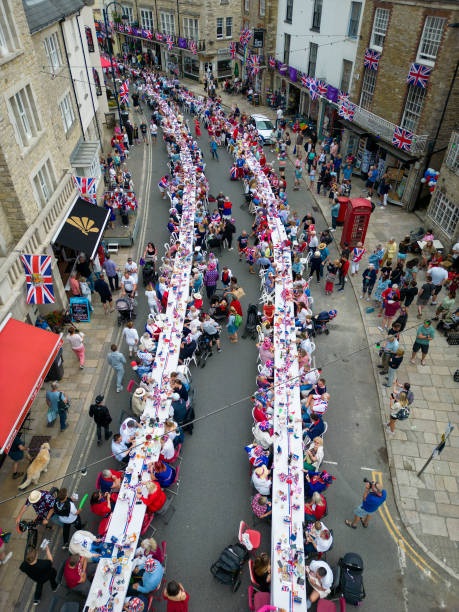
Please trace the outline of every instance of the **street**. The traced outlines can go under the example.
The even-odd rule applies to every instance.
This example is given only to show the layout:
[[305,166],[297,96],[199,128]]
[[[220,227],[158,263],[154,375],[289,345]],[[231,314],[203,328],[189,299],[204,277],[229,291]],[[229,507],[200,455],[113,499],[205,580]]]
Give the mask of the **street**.
[[[347,551],[360,553],[365,563],[364,578],[366,597],[361,609],[375,612],[383,609],[409,612],[459,609],[454,588],[449,588],[444,575],[434,566],[434,574],[427,567],[423,551],[417,549],[401,526],[393,500],[380,412],[372,366],[365,331],[352,287],[348,282],[344,291],[325,297],[323,287],[312,280],[311,287],[315,312],[335,308],[339,315],[329,324],[330,334],[316,336],[315,362],[326,380],[331,399],[327,416],[328,430],[324,437],[325,459],[323,467],[336,478],[326,495],[330,511],[323,522],[333,531],[334,544],[326,559],[332,568]],[[251,394],[255,389],[256,351],[254,341],[247,339],[231,345],[223,329],[221,354],[214,353],[203,369],[192,368],[197,422],[192,436],[185,434],[180,471],[181,482],[175,502],[175,513],[167,526],[159,519],[154,520],[156,541],[167,541],[167,579],[179,580],[190,594],[190,610],[194,612],[232,611],[243,612],[248,609],[247,590],[250,581],[246,568],[240,590],[236,594],[213,578],[209,570],[225,546],[236,541],[239,521],[244,520],[262,533],[261,550],[270,551],[270,523],[254,523],[250,507],[251,491],[249,462],[243,447],[251,441],[251,404],[247,399],[214,415],[214,411]],[[166,171],[166,153],[160,137],[156,145],[137,145],[130,155],[129,164],[138,195],[143,198],[144,188],[148,195],[141,210],[146,212],[137,245],[137,263],[147,241],[153,241],[162,256],[167,239],[168,201],[162,200],[156,184]],[[218,162],[210,158],[208,139],[205,132],[199,142],[207,161],[206,174],[213,196],[221,191],[232,200],[237,237],[242,229],[250,229],[252,218],[244,204],[241,183],[229,181],[230,155],[220,147]],[[353,509],[360,504],[364,477],[381,480],[389,495],[386,507],[372,518],[368,530],[347,528],[343,520],[352,518]],[[94,396],[105,389],[105,400],[114,418],[112,430],[129,410],[129,397],[125,387],[132,376],[128,366],[122,393],[116,393],[111,370],[104,364],[98,387],[93,390]],[[239,262],[236,249],[218,254],[220,265],[227,264],[246,292],[241,304],[245,313],[249,304],[259,302],[259,277],[250,275],[245,262]],[[80,422],[79,428],[87,431],[84,447],[75,449],[69,469],[87,465],[110,455],[109,443],[96,447],[94,423],[88,418]],[[315,217],[318,234],[327,226],[303,183],[299,191],[292,191],[293,171],[289,163],[286,173],[290,208],[301,216],[310,211]],[[64,483],[71,491],[77,490],[80,497],[95,490],[96,477],[103,467],[115,467],[112,458],[89,468],[85,476],[79,473]],[[136,326],[140,336],[149,310],[141,285],[139,291]],[[67,557],[61,549],[60,532],[55,528],[52,533],[56,568]],[[17,612],[29,609],[32,597],[30,583],[26,582],[16,607]],[[83,517],[87,529],[94,531],[97,522],[86,507]],[[47,587],[37,611],[48,610],[52,593]],[[113,317],[113,342],[119,343],[121,331]],[[399,543],[402,537],[413,549]],[[121,350],[127,356],[126,344],[121,344]],[[166,609],[159,602],[155,609]],[[332,243],[331,256],[337,252]]]

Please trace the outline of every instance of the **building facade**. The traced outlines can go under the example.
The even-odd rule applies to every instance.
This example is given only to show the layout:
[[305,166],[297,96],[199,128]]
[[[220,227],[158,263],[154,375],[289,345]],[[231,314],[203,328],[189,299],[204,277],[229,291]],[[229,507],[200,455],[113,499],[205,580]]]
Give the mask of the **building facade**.
[[414,2],[367,0],[363,13],[360,37],[351,86],[351,100],[355,105],[352,121],[342,120],[344,130],[342,151],[344,155],[352,152],[356,157],[356,170],[366,177],[370,165],[376,165],[380,175],[387,173],[390,180],[389,202],[403,206],[410,210],[426,206],[430,199],[430,191],[420,182],[428,166],[438,170],[447,149],[450,136],[459,112],[459,93],[457,77],[457,32],[454,28],[459,18],[457,1],[419,1]]
[[[69,161],[82,141],[91,142],[87,139],[94,131],[94,111],[85,107],[87,127],[85,134],[80,117],[80,99],[75,93],[70,68],[69,43],[64,31],[69,22],[74,22],[77,29],[77,16],[84,7],[82,0],[63,0],[56,9],[51,3],[23,0],[0,0],[0,80],[2,94],[0,98],[0,125],[2,134],[0,148],[0,322],[9,311],[18,319],[29,317],[32,322],[38,313],[38,307],[26,305],[25,276],[20,257],[21,253],[51,255],[54,291],[56,302],[50,309],[66,307],[67,299],[64,286],[66,277],[53,251],[52,238],[77,196],[72,177],[76,172]],[[77,47],[80,43],[76,42],[71,52],[77,57]],[[42,313],[49,307],[39,307]],[[75,29],[75,40],[79,38]]]
[[[353,74],[365,1],[337,0],[328,1],[318,0],[279,0],[276,42],[276,67],[272,70],[275,91],[279,94],[288,114],[301,114],[315,125],[320,138],[323,134],[335,136],[339,129],[337,125],[337,94],[339,90],[349,92]],[[309,91],[302,83],[301,79],[303,75],[322,81],[330,88],[330,97],[325,95],[313,99]]]

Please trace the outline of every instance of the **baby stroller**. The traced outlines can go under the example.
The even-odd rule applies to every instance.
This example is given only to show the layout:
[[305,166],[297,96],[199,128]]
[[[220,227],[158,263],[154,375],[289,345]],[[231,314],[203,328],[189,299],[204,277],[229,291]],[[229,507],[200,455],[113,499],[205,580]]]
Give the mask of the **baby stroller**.
[[242,338],[246,338],[250,335],[251,339],[255,340],[257,337],[257,327],[261,321],[261,316],[258,310],[258,306],[253,304],[249,304],[247,312],[246,323],[244,331],[242,334]]
[[116,308],[118,312],[118,326],[119,326],[132,320],[135,319],[136,315],[134,308],[136,304],[136,302],[134,298],[127,296],[121,297],[116,300]]
[[211,344],[212,340],[210,336],[205,333],[199,336],[197,345],[196,354],[197,366],[203,368],[205,367],[207,359],[213,354]]
[[323,311],[318,314],[313,316],[312,319],[314,326],[314,335],[324,333],[327,335],[329,334],[329,330],[327,327],[328,322],[337,316],[337,312],[335,309],[330,311]]
[[142,275],[143,285],[145,286],[150,283],[154,284],[156,280],[155,263],[152,261],[147,261],[144,265],[142,271]]
[[334,582],[337,586],[334,589],[334,596],[338,595],[344,599],[346,603],[356,606],[361,604],[366,595],[363,583],[363,571],[364,567],[362,558],[356,553],[351,552],[346,554],[339,560]]

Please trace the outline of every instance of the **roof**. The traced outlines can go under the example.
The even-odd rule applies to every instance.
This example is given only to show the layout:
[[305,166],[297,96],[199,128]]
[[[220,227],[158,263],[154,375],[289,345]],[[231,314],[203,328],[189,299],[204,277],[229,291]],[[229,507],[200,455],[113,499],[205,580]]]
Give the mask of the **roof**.
[[85,6],[83,0],[22,0],[30,32],[32,34],[44,29],[49,26],[60,21],[62,19],[77,12]]
[[[9,317],[0,329],[0,394],[2,398],[2,408],[0,420],[0,452],[8,451],[28,412],[62,344],[62,336],[19,321]],[[25,347],[33,347],[33,350],[25,350]]]

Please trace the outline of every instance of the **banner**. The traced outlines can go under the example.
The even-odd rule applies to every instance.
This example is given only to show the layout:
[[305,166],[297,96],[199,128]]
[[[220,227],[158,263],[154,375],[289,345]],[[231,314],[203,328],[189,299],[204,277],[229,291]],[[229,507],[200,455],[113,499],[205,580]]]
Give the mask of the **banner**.
[[20,256],[25,271],[27,287],[27,304],[44,304],[55,303],[51,266],[51,256],[45,255],[27,255],[25,254]]

